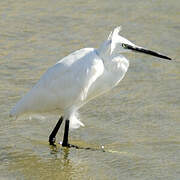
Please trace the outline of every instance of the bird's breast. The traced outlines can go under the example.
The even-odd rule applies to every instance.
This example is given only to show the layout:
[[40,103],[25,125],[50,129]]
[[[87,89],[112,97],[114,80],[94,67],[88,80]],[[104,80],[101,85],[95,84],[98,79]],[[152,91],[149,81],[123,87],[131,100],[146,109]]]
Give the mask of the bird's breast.
[[125,58],[114,58],[112,61],[104,65],[104,71],[102,75],[93,83],[88,93],[88,100],[93,99],[93,98],[103,94],[104,93],[110,90],[114,87],[122,80],[126,73],[128,69],[129,65],[129,63],[127,59]]

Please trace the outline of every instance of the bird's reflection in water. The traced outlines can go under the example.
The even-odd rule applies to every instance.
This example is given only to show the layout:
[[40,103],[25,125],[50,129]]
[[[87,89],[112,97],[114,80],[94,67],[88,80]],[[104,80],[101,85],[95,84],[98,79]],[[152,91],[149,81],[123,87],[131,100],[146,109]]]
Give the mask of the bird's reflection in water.
[[65,171],[69,171],[67,170],[72,168],[71,160],[69,158],[70,150],[69,148],[65,148],[54,146],[50,146],[50,154],[54,156],[55,159],[61,162],[61,170]]
[[50,154],[53,154],[56,158],[60,157],[58,156],[60,152],[61,155],[63,155],[65,161],[66,160],[68,159],[69,151],[71,149],[67,148],[61,148],[63,147],[60,148],[56,146],[50,146]]

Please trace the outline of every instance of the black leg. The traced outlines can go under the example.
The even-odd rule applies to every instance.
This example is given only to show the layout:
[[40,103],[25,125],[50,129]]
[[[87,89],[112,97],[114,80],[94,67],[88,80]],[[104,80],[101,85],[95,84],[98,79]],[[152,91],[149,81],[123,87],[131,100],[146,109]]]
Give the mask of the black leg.
[[63,141],[62,146],[67,147],[69,147],[68,139],[69,129],[69,120],[66,120],[65,123],[65,128]]
[[51,133],[49,137],[49,144],[52,145],[56,145],[54,144],[56,139],[57,138],[55,138],[58,131],[62,123],[63,119],[62,115],[59,120]]
[[69,122],[71,121],[67,120],[66,120],[65,124],[65,128],[63,141],[62,146],[65,147],[73,147],[77,149],[79,149],[79,147],[75,145],[69,144],[68,140],[69,128]]

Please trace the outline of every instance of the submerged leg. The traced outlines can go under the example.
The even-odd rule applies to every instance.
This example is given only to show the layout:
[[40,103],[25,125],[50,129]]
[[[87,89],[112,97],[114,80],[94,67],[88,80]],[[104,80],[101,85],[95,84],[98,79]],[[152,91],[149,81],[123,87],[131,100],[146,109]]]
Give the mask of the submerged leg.
[[63,119],[62,115],[59,120],[51,133],[49,137],[49,144],[52,145],[56,145],[54,144],[56,139],[57,138],[55,138],[58,131],[62,123]]

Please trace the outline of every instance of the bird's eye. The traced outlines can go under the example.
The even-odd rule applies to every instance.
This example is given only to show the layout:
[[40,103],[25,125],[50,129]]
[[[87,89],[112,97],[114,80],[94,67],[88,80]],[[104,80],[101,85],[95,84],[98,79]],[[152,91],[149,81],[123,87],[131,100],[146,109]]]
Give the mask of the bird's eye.
[[125,48],[126,48],[126,44],[122,44],[122,47]]

